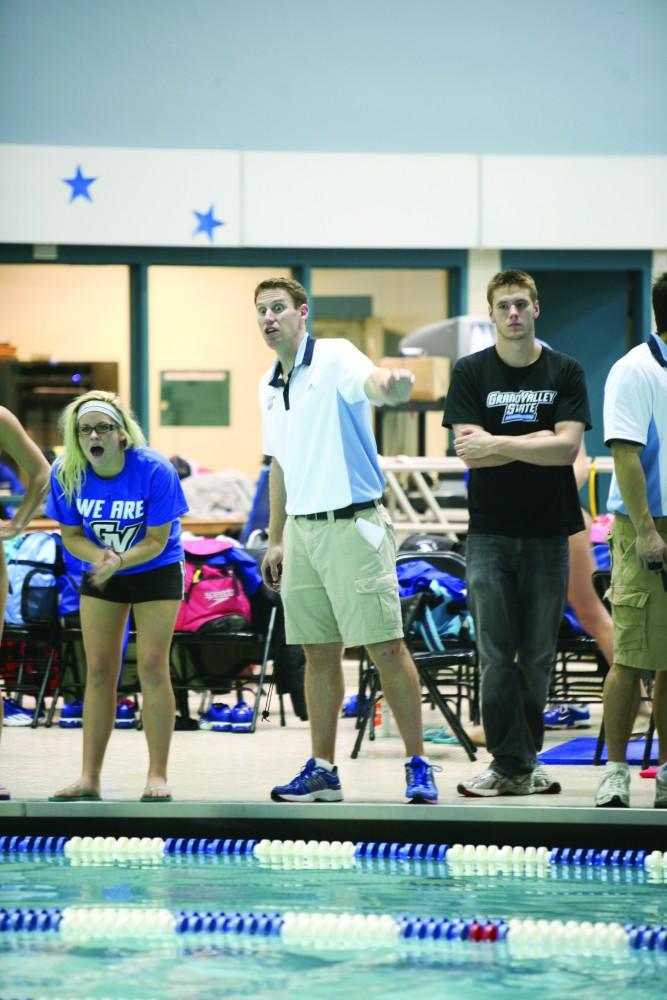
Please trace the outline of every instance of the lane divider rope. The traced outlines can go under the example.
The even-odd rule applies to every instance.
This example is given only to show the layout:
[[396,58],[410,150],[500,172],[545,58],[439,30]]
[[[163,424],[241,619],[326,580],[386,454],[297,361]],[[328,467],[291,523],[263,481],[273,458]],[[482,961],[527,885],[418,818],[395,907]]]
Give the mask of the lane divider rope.
[[545,870],[551,865],[573,866],[639,868],[667,877],[667,852],[636,850],[531,846],[439,844],[376,842],[232,839],[108,837],[37,837],[15,835],[0,837],[0,854],[61,854],[70,860],[80,862],[139,860],[157,863],[169,855],[227,855],[253,856],[265,864],[292,858],[326,859],[330,866],[350,867],[359,860],[384,859],[445,862],[453,870],[465,870],[467,866],[505,867],[514,874],[521,874],[522,870]]
[[82,941],[113,937],[145,938],[168,937],[174,934],[222,934],[280,938],[285,945],[294,949],[347,950],[394,947],[398,941],[465,942],[480,944],[507,942],[513,956],[568,953],[600,954],[630,949],[667,952],[667,927],[567,920],[462,918],[393,916],[385,914],[291,912],[270,914],[182,911],[172,912],[165,908],[113,907],[67,907],[35,910],[23,908],[0,909],[0,933],[23,932],[58,932],[66,938]]

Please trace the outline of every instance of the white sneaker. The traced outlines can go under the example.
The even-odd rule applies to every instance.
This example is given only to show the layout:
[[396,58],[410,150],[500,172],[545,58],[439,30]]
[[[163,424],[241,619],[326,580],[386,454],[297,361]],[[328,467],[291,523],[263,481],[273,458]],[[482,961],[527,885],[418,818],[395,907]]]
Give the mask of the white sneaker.
[[626,763],[608,763],[605,767],[603,777],[597,790],[595,800],[595,807],[630,807],[630,769]]
[[457,791],[467,797],[489,797],[505,795],[528,795],[533,793],[532,782],[532,772],[514,777],[507,777],[489,769],[469,780],[461,783],[457,787]]
[[660,766],[656,775],[656,787],[654,804],[655,808],[667,808],[667,763]]
[[532,775],[532,794],[557,794],[561,792],[561,786],[559,782],[551,778],[548,773],[542,765],[538,764],[533,770]]

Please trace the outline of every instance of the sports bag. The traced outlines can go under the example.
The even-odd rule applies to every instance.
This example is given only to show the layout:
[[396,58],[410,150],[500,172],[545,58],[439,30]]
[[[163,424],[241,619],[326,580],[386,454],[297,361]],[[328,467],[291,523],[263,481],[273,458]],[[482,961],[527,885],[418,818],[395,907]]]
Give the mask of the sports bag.
[[457,595],[436,580],[432,580],[427,592],[423,592],[423,597],[412,623],[410,634],[418,636],[431,653],[445,652],[445,640],[456,640],[460,644],[470,646],[474,643],[475,635],[474,623],[471,615],[460,602]]
[[218,550],[212,540],[184,542],[185,566],[184,597],[180,607],[175,626],[175,631],[222,633],[238,631],[248,628],[251,616],[250,602],[239,580],[230,565],[212,565],[209,560],[235,543],[218,543]]
[[[474,642],[475,635],[473,618],[467,608],[467,590],[464,578],[446,572],[425,560],[416,559],[397,564],[397,574],[399,585],[399,593],[405,618],[410,620],[409,634],[421,640],[426,648],[432,653],[445,652],[445,640],[456,640],[460,645],[471,646]],[[458,561],[465,567],[464,561],[457,557]]]
[[8,597],[4,623],[10,625],[21,626],[56,622],[58,617],[59,580],[64,571],[64,563],[61,537],[55,533],[38,531],[25,533],[5,544],[8,578]]

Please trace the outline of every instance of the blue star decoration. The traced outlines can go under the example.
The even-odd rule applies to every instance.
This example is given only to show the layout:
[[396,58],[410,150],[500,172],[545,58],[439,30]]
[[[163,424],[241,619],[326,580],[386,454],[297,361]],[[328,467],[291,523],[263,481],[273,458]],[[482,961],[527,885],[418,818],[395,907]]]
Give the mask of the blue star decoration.
[[224,225],[225,223],[214,218],[214,205],[211,205],[207,213],[198,212],[194,209],[193,214],[198,218],[197,226],[193,235],[204,233],[208,236],[211,243],[214,238],[214,232],[216,228]]
[[98,179],[95,177],[84,177],[81,168],[78,164],[74,177],[67,179],[63,179],[63,182],[71,186],[71,192],[69,201],[70,205],[74,200],[81,196],[92,202],[91,194],[88,189],[91,184]]

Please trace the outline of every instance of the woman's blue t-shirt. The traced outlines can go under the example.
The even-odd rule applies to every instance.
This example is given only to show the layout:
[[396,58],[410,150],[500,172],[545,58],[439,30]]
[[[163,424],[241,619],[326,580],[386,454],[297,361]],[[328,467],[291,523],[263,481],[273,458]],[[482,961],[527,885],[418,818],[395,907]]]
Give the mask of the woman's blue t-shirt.
[[169,538],[163,551],[154,559],[122,571],[119,575],[143,572],[180,561],[184,558],[179,519],[189,509],[176,471],[169,461],[157,451],[147,448],[127,448],[124,469],[113,478],[100,478],[90,467],[86,470],[79,492],[68,502],[56,477],[57,462],[52,470],[50,492],[45,509],[46,515],[67,526],[81,526],[87,538],[102,548],[111,548],[120,553],[125,553],[145,537],[147,528],[159,526],[171,522]]

